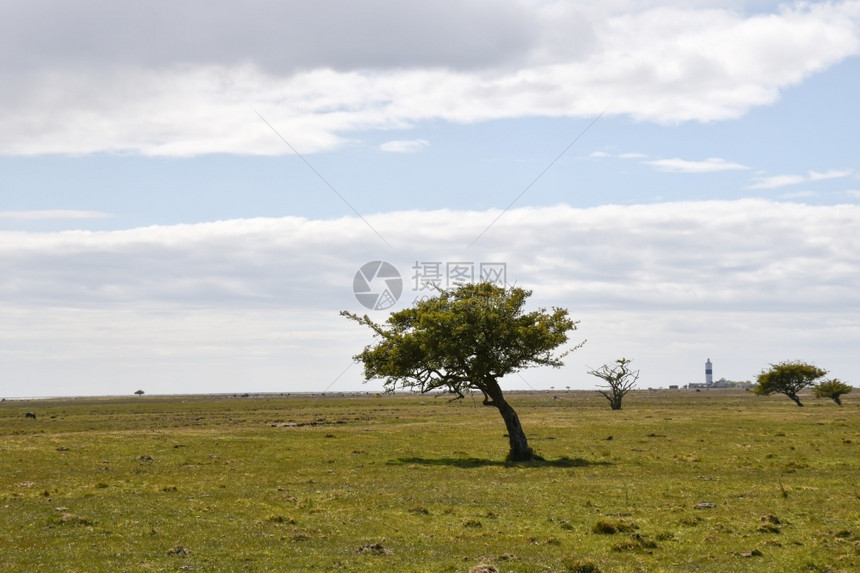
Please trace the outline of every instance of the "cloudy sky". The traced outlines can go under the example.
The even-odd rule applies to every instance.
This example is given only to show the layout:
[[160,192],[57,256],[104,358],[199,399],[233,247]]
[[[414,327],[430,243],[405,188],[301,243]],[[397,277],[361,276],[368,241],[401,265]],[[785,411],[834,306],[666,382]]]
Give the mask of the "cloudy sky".
[[[534,291],[534,306],[564,306],[581,322],[572,342],[588,339],[561,370],[530,370],[504,381],[509,388],[594,388],[586,370],[623,356],[633,359],[645,388],[704,381],[704,360],[713,360],[716,379],[749,380],[770,363],[791,359],[811,361],[856,386],[860,362],[860,112],[860,1],[776,2],[761,0],[592,0],[275,1],[163,0],[124,4],[106,0],[5,0],[0,12],[0,396],[218,392],[373,391],[350,358],[372,339],[337,311],[367,312],[378,320],[424,295],[421,280],[447,282],[486,271]],[[389,310],[366,310],[354,295],[356,271],[369,261],[389,261],[400,273],[404,290]],[[381,292],[386,282],[373,277],[371,293]]]

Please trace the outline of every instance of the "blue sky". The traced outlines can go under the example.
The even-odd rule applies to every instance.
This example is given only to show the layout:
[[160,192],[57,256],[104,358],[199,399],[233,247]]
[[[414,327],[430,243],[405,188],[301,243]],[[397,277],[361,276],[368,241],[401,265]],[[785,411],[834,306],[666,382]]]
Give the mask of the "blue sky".
[[[854,100],[860,91],[860,62],[855,57],[813,75],[803,84],[786,88],[774,104],[755,108],[737,120],[662,125],[611,115],[611,107],[523,198],[521,205],[552,205],[560,202],[580,206],[755,197],[773,199],[798,197],[812,204],[857,203],[857,140],[860,124]],[[290,215],[314,218],[328,218],[354,214],[319,178],[247,107],[247,122],[270,138],[272,157],[221,153],[179,158],[106,153],[21,156],[3,156],[4,211],[73,210],[101,212],[105,216],[84,222],[85,229],[116,229],[147,225],[201,222],[227,218]],[[584,118],[516,118],[468,124],[422,122],[409,129],[352,133],[356,141],[326,152],[307,154],[307,159],[361,213],[444,208],[484,209],[507,206],[596,116]],[[51,230],[82,227],[81,220],[6,220],[6,228]],[[753,188],[760,178],[788,175],[809,177],[810,171],[845,175],[769,188]],[[714,157],[739,167],[695,174],[696,164]],[[415,152],[395,153],[380,149],[389,141],[423,141]],[[674,159],[690,162],[689,171],[664,169],[648,162]],[[626,153],[643,157],[619,158]]]
[[204,15],[190,2],[152,2],[128,8],[96,0],[12,2],[0,6],[0,231],[0,396],[195,392],[368,390],[350,359],[370,338],[336,315],[339,309],[362,311],[352,292],[354,272],[368,260],[388,260],[399,268],[408,289],[395,308],[401,308],[419,293],[409,291],[415,262],[505,262],[508,280],[534,289],[537,304],[567,306],[588,342],[561,371],[530,371],[507,382],[510,387],[594,387],[585,370],[625,355],[639,364],[646,387],[701,381],[704,359],[713,359],[717,378],[750,379],[771,361],[806,358],[851,383],[860,335],[860,246],[854,232],[860,222],[860,113],[860,2],[559,2],[528,0],[393,3],[388,1],[299,3],[256,0],[242,9],[214,1]]

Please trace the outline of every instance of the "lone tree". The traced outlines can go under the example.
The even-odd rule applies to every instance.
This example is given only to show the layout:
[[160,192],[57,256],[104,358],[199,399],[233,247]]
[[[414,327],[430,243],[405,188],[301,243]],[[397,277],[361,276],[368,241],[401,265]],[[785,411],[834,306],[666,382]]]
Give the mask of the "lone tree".
[[830,398],[837,404],[841,406],[842,404],[840,396],[850,393],[853,389],[850,385],[846,384],[835,378],[834,379],[823,381],[814,387],[813,391],[815,398]]
[[814,384],[815,380],[825,375],[827,371],[812,365],[799,361],[785,361],[777,364],[771,364],[770,370],[764,370],[758,375],[754,393],[758,395],[768,395],[776,393],[782,393],[789,397],[799,406],[804,406],[797,394],[803,389]]
[[510,446],[509,461],[528,461],[535,457],[513,407],[506,401],[499,383],[499,378],[533,366],[562,367],[562,357],[578,346],[557,355],[554,350],[568,342],[568,332],[576,329],[576,322],[570,319],[566,309],[556,308],[525,312],[523,307],[531,291],[513,287],[503,288],[486,282],[464,284],[451,290],[440,290],[438,295],[418,302],[412,307],[391,314],[384,323],[378,324],[369,318],[342,311],[342,315],[372,329],[377,342],[367,346],[353,359],[364,364],[365,379],[384,378],[386,392],[394,392],[398,386],[422,393],[439,390],[454,394],[456,399],[462,399],[467,391],[478,390],[483,393],[483,405],[497,408],[506,423]]
[[621,358],[616,360],[614,365],[605,364],[599,368],[590,370],[588,374],[598,377],[606,382],[605,390],[598,390],[609,402],[612,410],[622,410],[622,398],[633,388],[639,377],[639,370],[634,371],[630,369],[631,360],[626,358]]
[[141,389],[138,390],[133,393],[137,395],[140,397],[145,393],[142,389]]

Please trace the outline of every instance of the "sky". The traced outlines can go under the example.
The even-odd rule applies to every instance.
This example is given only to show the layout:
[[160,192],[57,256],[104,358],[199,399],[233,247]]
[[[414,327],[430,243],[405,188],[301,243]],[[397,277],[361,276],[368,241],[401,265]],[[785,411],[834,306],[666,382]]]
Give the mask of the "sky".
[[530,369],[502,380],[507,389],[596,388],[588,370],[627,356],[640,371],[640,388],[704,382],[704,362],[712,359],[715,379],[752,380],[771,363],[796,359],[814,363],[858,387],[860,314],[860,1],[784,2],[730,0],[564,1],[543,0],[321,1],[315,2],[154,0],[132,4],[101,0],[5,0],[0,12],[0,397],[203,393],[379,391],[382,381],[366,382],[352,357],[373,340],[370,332],[338,315],[343,309],[379,320],[428,294],[428,280],[446,289],[461,280],[486,278],[533,290],[529,309],[563,307],[579,322],[569,345],[585,340],[560,369]]

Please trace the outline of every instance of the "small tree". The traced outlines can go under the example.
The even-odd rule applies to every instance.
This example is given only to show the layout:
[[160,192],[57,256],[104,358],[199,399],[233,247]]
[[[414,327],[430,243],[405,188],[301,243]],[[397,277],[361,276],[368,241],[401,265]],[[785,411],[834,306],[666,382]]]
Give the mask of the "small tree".
[[377,340],[353,358],[363,363],[365,379],[384,378],[386,391],[393,392],[398,386],[424,393],[441,389],[462,400],[465,391],[478,390],[484,395],[483,405],[497,408],[504,420],[508,433],[511,461],[528,461],[534,456],[515,410],[506,400],[499,384],[499,378],[532,366],[560,367],[566,352],[556,355],[554,351],[568,341],[568,332],[577,327],[565,308],[524,312],[524,305],[531,291],[513,287],[505,288],[486,283],[465,284],[418,302],[412,307],[391,314],[382,325],[369,318],[342,311],[342,315],[372,329]]
[[138,395],[140,397],[145,393],[142,389],[138,389],[134,394]]
[[770,370],[764,370],[757,376],[757,383],[754,389],[756,395],[768,395],[776,393],[784,394],[794,401],[801,408],[803,404],[798,397],[798,392],[805,388],[814,384],[815,380],[825,375],[827,371],[812,365],[799,361],[786,361],[776,364],[771,364]]
[[616,360],[614,365],[605,364],[599,368],[590,370],[588,373],[603,380],[607,383],[604,390],[597,391],[609,401],[612,410],[622,410],[622,398],[633,388],[639,377],[639,370],[633,371],[630,368],[631,359],[621,358]]
[[830,398],[837,404],[841,406],[842,404],[840,396],[849,393],[853,390],[852,386],[846,384],[835,378],[829,380],[823,381],[816,386],[813,390],[814,396],[817,398]]

